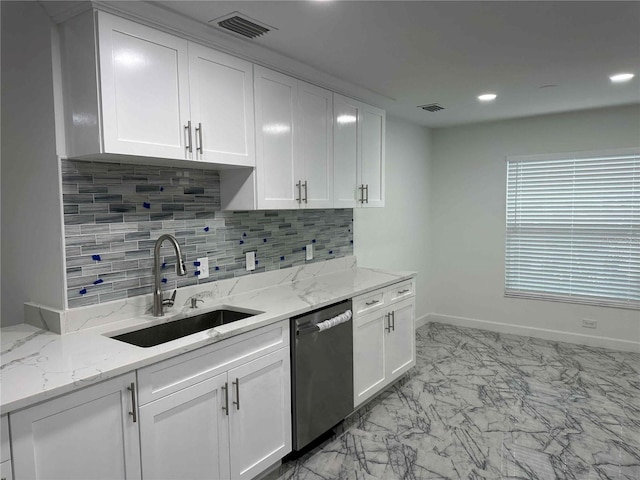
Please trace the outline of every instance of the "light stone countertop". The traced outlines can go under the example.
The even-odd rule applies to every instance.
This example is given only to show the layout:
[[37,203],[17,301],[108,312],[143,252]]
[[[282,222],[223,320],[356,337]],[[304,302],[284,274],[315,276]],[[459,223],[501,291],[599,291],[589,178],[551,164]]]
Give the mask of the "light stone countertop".
[[414,277],[414,272],[391,272],[355,267],[348,269],[219,298],[202,297],[205,301],[197,310],[198,314],[226,306],[256,310],[264,313],[152,347],[144,348],[117,341],[106,336],[137,328],[186,317],[196,313],[191,308],[173,309],[160,319],[147,315],[98,327],[62,335],[26,324],[10,326],[1,329],[0,374],[0,413],[4,414],[103,380],[117,376],[154,363],[257,328]]

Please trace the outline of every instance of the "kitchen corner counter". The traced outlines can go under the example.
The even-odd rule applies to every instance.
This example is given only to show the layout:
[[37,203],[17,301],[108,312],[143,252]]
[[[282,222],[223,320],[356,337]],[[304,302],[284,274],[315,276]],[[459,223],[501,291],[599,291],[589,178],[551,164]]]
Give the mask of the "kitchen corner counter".
[[[186,306],[172,308],[160,319],[147,315],[119,321],[115,323],[62,335],[26,324],[1,328],[0,375],[0,413],[4,414],[140,368],[246,332],[414,277],[415,272],[389,272],[373,269],[355,267],[348,269],[302,279],[295,274],[286,283],[216,298],[198,295],[205,303],[195,311]],[[242,308],[259,311],[264,313],[229,324],[217,327],[149,348],[139,347],[115,340],[107,336],[218,309],[222,306]]]

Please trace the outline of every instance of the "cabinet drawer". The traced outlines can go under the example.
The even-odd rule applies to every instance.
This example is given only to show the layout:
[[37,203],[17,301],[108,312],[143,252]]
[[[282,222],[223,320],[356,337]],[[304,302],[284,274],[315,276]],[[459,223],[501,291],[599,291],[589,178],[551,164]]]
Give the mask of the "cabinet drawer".
[[353,303],[353,314],[359,314],[365,312],[372,311],[383,306],[385,303],[384,292],[383,290],[380,290],[367,294],[354,298]]
[[289,345],[289,319],[220,342],[158,363],[138,370],[138,389],[140,406],[212,377],[224,371]]
[[1,442],[0,449],[0,462],[10,460],[9,432],[8,421],[7,415],[3,415],[5,416],[0,417],[0,438]]
[[414,280],[399,283],[386,288],[385,290],[385,300],[387,304],[391,302],[415,295],[415,284]]

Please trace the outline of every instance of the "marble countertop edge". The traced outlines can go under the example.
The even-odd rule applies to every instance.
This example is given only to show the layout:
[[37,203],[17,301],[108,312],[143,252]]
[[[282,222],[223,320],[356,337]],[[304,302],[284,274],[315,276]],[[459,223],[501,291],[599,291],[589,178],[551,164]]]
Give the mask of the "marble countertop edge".
[[[73,391],[197,349],[335,303],[415,277],[416,272],[395,272],[358,267],[348,271],[336,272],[207,301],[195,311],[188,307],[177,308],[160,318],[146,315],[63,335],[56,334],[27,324],[22,324],[1,328],[2,348],[0,354],[0,414],[3,415]],[[218,309],[225,306],[264,312],[236,322],[207,330],[152,347],[144,348],[113,340],[110,336]]]

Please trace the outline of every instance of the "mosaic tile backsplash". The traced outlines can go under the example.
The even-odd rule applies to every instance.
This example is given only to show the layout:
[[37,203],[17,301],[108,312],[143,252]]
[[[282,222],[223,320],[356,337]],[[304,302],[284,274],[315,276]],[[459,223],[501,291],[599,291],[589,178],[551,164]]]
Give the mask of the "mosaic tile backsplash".
[[[151,293],[153,288],[153,250],[156,239],[165,232],[176,236],[185,257],[188,274],[180,278],[175,272],[175,253],[166,241],[161,251],[164,265],[162,271],[165,290],[249,274],[245,269],[245,252],[256,251],[257,263],[255,273],[353,255],[352,209],[222,212],[220,206],[220,180],[218,171],[62,160],[62,170],[68,306],[73,308]],[[210,275],[208,279],[199,279],[195,274],[195,260],[208,256]],[[308,244],[314,245],[314,259],[306,262],[304,246]]]

